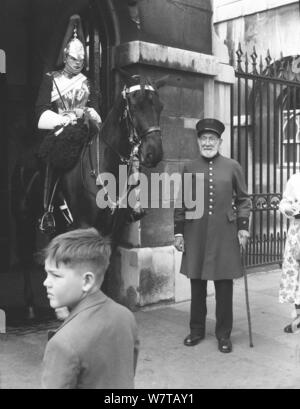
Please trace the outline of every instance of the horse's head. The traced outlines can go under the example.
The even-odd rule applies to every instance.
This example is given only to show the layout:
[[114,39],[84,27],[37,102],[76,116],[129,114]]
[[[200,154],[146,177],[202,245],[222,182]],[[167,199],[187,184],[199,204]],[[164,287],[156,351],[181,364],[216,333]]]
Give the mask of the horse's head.
[[163,85],[163,81],[159,80],[154,83],[147,79],[137,75],[131,76],[125,72],[127,76],[126,86],[124,87],[123,94],[126,103],[127,115],[127,120],[131,133],[131,137],[139,147],[139,158],[142,165],[149,168],[154,167],[162,160],[163,154],[162,139],[161,130],[159,124],[160,120],[160,116],[163,106],[159,98],[158,92],[158,88]]

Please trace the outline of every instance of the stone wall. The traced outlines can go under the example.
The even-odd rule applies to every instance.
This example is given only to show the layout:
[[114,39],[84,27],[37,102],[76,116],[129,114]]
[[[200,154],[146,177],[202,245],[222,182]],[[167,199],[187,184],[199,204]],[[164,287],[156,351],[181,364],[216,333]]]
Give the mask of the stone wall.
[[[291,1],[279,1],[276,8],[266,8],[261,9],[257,12],[247,13],[245,7],[243,14],[241,10],[237,15],[236,11],[227,14],[226,19],[219,12],[219,16],[215,21],[214,27],[219,37],[228,47],[230,54],[230,61],[232,64],[235,59],[235,52],[238,48],[238,44],[241,43],[243,52],[247,52],[251,54],[255,45],[257,55],[261,55],[265,58],[268,49],[272,58],[278,61],[282,56],[299,55],[299,49],[300,28],[299,21],[299,2]],[[245,0],[240,2],[241,5],[246,4]],[[261,6],[264,2],[259,2]]]

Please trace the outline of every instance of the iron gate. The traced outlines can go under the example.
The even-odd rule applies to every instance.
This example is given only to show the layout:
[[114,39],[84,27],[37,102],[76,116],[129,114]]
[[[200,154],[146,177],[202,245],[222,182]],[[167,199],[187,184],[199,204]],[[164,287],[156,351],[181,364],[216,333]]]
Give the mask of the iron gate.
[[299,171],[300,165],[300,57],[282,57],[277,61],[272,61],[268,51],[264,64],[262,57],[258,57],[254,47],[251,56],[243,53],[240,44],[237,53],[235,74],[236,82],[231,89],[231,156],[240,162],[244,170],[249,192],[252,200],[251,235],[246,254],[247,266],[253,266],[274,263],[281,263],[288,225],[288,221],[280,214],[278,207],[286,182],[291,175]]

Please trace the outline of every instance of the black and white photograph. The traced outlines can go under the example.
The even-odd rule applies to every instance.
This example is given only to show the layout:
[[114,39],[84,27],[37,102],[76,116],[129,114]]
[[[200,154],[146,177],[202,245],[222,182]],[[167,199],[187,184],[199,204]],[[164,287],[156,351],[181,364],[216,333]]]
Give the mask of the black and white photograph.
[[100,389],[99,404],[138,407],[179,404],[184,407],[199,407],[201,390],[300,389],[300,4],[299,0],[0,0],[0,390]]

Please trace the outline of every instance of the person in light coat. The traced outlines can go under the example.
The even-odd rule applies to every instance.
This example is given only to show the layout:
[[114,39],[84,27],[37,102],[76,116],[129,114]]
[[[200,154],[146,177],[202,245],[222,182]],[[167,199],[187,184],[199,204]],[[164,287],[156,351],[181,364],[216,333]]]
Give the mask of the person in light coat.
[[300,173],[296,173],[290,177],[283,193],[283,197],[279,205],[279,209],[281,213],[290,219],[290,224],[287,236],[283,259],[282,270],[279,293],[279,303],[288,303],[293,305],[293,321],[283,328],[286,333],[294,333],[299,332],[300,328]]

